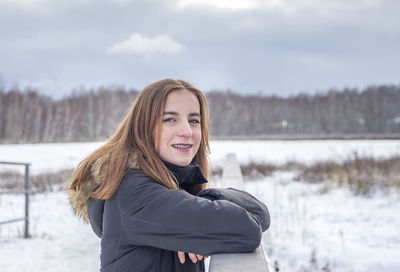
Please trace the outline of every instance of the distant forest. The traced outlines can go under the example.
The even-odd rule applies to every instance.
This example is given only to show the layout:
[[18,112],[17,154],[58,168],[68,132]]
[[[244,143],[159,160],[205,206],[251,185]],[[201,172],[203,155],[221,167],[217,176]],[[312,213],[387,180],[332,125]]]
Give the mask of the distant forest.
[[[388,134],[400,133],[400,86],[393,85],[369,86],[362,90],[354,89],[330,90],[324,93],[302,94],[284,98],[275,96],[255,95],[241,95],[232,92],[212,91],[206,93],[210,105],[211,125],[210,133],[214,136],[235,136],[273,135],[277,136],[302,135],[328,136],[333,134],[337,135]],[[82,90],[62,99],[57,100],[41,95],[38,91],[30,89],[21,90],[17,88],[6,90],[0,87],[0,143],[7,143],[86,141],[104,139],[112,135],[117,126],[129,109],[138,92],[134,90],[126,90],[122,88],[102,88],[86,90]]]

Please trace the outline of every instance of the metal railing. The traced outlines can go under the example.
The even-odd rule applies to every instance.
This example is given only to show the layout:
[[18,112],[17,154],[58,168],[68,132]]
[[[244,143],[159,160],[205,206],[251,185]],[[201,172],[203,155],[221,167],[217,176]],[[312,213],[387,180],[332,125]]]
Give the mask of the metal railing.
[[[215,254],[211,256],[208,272],[249,271],[256,272],[268,272],[269,270],[264,250],[261,244],[254,252],[248,253],[222,254]],[[237,189],[244,190],[244,185],[241,170],[236,155],[231,153],[227,155],[224,164],[222,179],[220,182],[213,182],[213,186],[225,188],[228,187],[232,187]]]
[[24,235],[25,239],[30,237],[29,228],[29,210],[30,190],[30,186],[29,169],[30,163],[0,161],[0,164],[13,165],[23,165],[25,168],[25,177],[24,190],[14,190],[0,191],[0,195],[5,194],[25,194],[25,215],[24,217],[11,219],[4,221],[0,221],[0,225],[5,224],[17,222],[21,221],[25,221],[24,230]]

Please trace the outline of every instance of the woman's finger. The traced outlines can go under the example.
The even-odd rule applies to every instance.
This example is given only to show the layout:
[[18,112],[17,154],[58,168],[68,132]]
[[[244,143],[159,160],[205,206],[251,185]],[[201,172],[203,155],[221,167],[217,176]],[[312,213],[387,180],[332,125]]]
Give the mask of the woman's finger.
[[196,254],[198,260],[202,260],[203,258],[203,256],[198,254]]
[[196,254],[190,253],[188,253],[189,257],[194,264],[195,262],[196,264],[197,260]]
[[178,251],[178,257],[180,261],[181,265],[182,264],[185,262],[185,253],[181,251]]

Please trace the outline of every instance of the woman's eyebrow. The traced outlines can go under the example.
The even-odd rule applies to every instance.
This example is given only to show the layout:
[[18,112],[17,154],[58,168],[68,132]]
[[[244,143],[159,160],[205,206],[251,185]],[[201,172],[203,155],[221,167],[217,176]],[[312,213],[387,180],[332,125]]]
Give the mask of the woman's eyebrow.
[[[176,112],[172,111],[166,111],[168,112],[164,112],[163,115],[176,115],[174,116],[180,115]],[[191,117],[195,116],[198,117],[202,116],[198,113],[190,113],[189,116]]]
[[178,113],[176,112],[170,111],[166,111],[168,112],[164,112],[163,115],[178,115]]

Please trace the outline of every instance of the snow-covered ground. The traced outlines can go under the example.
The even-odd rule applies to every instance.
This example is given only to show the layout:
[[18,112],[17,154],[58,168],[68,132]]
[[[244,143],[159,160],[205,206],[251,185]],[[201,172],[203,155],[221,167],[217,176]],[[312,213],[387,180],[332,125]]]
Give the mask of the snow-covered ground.
[[[389,272],[400,271],[400,208],[400,193],[390,192],[384,195],[377,194],[369,198],[353,196],[346,188],[333,189],[325,194],[317,193],[322,185],[313,185],[291,181],[294,173],[277,172],[273,176],[246,183],[246,189],[265,201],[269,208],[272,217],[270,230],[264,234],[263,244],[272,262],[277,262],[281,271],[372,271]],[[90,228],[71,214],[64,192],[32,195],[31,214],[31,232],[33,237],[27,240],[23,239],[23,223],[14,223],[0,226],[0,272],[15,271],[98,271],[99,263],[100,241],[93,233]],[[211,143],[211,160],[214,165],[219,165],[227,153],[236,152],[241,162],[251,160],[281,163],[291,159],[306,162],[329,159],[344,159],[355,151],[362,154],[384,157],[400,154],[400,141],[216,141]],[[76,166],[81,159],[102,143],[71,143],[65,144],[10,145],[0,145],[0,161],[27,161],[32,163],[32,171],[36,173]],[[0,195],[0,221],[13,217],[23,216],[23,196]]]
[[[73,215],[67,203],[67,198],[65,192],[55,192],[51,193],[37,194],[31,197],[31,222],[30,231],[33,238],[27,239],[23,239],[23,222],[4,225],[0,226],[0,271],[5,272],[33,272],[48,271],[55,272],[98,271],[100,266],[99,256],[100,250],[100,239],[95,235],[89,226],[84,224]],[[0,221],[8,217],[21,217],[23,214],[23,196],[10,196],[4,195],[0,197]]]
[[[227,153],[236,153],[240,162],[255,161],[261,161],[273,163],[283,163],[289,160],[294,160],[305,163],[310,163],[315,161],[331,159],[336,160],[341,160],[350,156],[356,152],[360,155],[371,155],[377,157],[386,157],[400,154],[400,140],[349,140],[347,141],[335,140],[320,141],[211,141],[210,146],[211,150],[210,159],[214,167],[215,166],[221,165]],[[88,143],[65,143],[10,145],[0,145],[0,161],[30,162],[32,165],[31,169],[33,173],[57,170],[67,168],[74,168],[84,158],[103,143],[101,142],[90,142]],[[0,170],[5,167],[0,165]]]
[[[285,173],[279,172],[274,175],[260,180],[246,183],[246,190],[264,201],[269,208],[271,216],[271,229],[264,234],[263,245],[273,265],[276,260],[281,271],[338,271],[343,272],[352,271],[356,272],[363,271],[396,272],[400,271],[400,191],[383,194],[377,194],[371,198],[353,196],[347,188],[336,188],[324,194],[320,194],[322,184],[313,185],[293,181],[293,173]],[[314,253],[315,262],[310,261]]]

